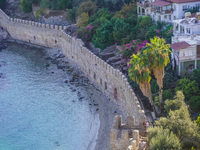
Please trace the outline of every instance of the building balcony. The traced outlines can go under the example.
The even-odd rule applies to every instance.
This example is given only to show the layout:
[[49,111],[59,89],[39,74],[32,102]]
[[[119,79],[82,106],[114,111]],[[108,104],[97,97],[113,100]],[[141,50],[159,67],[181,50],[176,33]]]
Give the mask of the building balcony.
[[149,2],[137,2],[137,6],[139,6],[143,8],[145,8],[150,7],[150,6]]
[[173,13],[173,9],[167,10],[161,10],[155,9],[151,9],[152,12],[157,13],[162,15],[163,14],[172,14]]

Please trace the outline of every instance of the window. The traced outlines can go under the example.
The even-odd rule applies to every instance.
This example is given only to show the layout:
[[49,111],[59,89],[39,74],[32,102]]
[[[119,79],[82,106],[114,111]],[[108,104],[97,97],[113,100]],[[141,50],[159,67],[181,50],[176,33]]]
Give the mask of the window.
[[191,33],[191,29],[190,28],[186,28],[186,31],[189,35]]
[[183,9],[182,8],[183,11],[187,10],[187,5],[183,5],[182,7]]
[[171,20],[171,15],[169,15],[169,20]]
[[195,4],[195,7],[199,7],[200,9],[200,2],[199,4]]
[[167,7],[165,5],[163,8],[162,6],[162,10],[167,10]]
[[167,10],[171,10],[172,6],[171,8],[171,5],[168,5],[167,8]]
[[94,78],[96,81],[96,74],[94,72]]
[[167,19],[167,15],[164,15],[164,19]]

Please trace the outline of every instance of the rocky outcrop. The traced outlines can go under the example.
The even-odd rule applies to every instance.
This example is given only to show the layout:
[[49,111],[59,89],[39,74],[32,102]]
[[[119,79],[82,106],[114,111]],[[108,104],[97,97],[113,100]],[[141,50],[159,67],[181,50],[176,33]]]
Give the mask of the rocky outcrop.
[[117,45],[113,45],[109,47],[103,50],[104,51],[100,53],[100,57],[109,64],[115,68],[116,68],[122,72],[126,74],[128,69],[126,64],[121,62],[120,51],[119,47]]
[[[40,13],[40,16],[38,20],[36,20],[42,23],[53,25],[57,25],[66,26],[70,25],[71,23],[67,20],[66,11],[60,10],[42,10],[42,16]],[[36,14],[35,12],[32,13]]]
[[0,26],[0,50],[7,48],[6,47],[6,46],[3,42],[2,44],[2,40],[8,39],[9,35],[8,32],[7,32],[2,28]]
[[9,36],[8,32],[6,31],[1,27],[0,28],[0,41],[7,39]]

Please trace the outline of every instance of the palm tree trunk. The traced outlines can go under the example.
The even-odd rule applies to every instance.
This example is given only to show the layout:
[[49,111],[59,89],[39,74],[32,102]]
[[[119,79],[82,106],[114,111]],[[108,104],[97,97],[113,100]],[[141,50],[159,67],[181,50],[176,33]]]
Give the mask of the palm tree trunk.
[[149,95],[148,97],[151,105],[153,109],[153,110],[155,113],[156,114],[157,114],[155,109],[152,97],[152,95]]
[[162,97],[162,91],[163,85],[164,71],[164,66],[161,68],[154,68],[153,71],[154,75],[157,80],[157,83],[159,87],[159,103],[161,111],[162,111],[163,106]]
[[162,89],[163,88],[159,87],[159,99],[160,109],[162,112],[163,107],[162,94]]
[[149,98],[149,100],[154,112],[157,114],[155,110],[155,109],[152,97],[151,89],[150,82],[140,82],[139,84],[140,88],[143,93],[143,95]]

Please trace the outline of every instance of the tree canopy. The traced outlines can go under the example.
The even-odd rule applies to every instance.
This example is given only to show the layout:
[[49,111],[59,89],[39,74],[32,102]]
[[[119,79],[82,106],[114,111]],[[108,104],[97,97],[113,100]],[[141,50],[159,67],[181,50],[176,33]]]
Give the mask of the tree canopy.
[[[165,105],[165,109],[169,112],[167,117],[162,117],[157,121],[155,121],[155,128],[149,130],[149,134],[150,146],[154,146],[157,142],[161,147],[162,141],[160,144],[156,141],[160,141],[162,139],[156,138],[156,139],[152,141],[152,135],[155,131],[158,135],[159,134],[161,138],[164,135],[160,135],[163,132],[167,132],[164,134],[168,134],[170,137],[169,133],[173,133],[172,135],[177,137],[176,138],[172,137],[176,140],[176,143],[178,143],[178,137],[179,140],[182,148],[190,149],[193,145],[196,148],[200,148],[200,132],[199,128],[196,123],[191,120],[187,105],[185,104],[184,100],[184,96],[182,92],[181,91],[177,91],[176,95],[173,100],[166,100]],[[170,142],[166,140],[165,142]],[[161,130],[162,132],[158,131]]]

